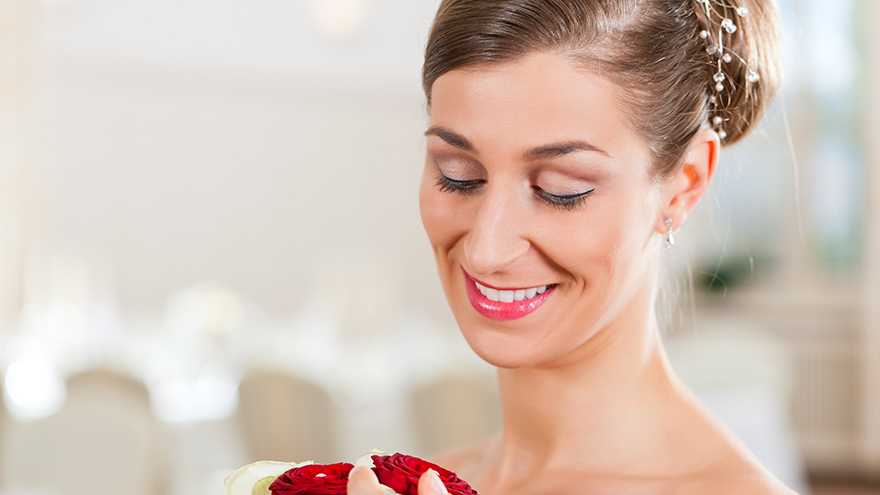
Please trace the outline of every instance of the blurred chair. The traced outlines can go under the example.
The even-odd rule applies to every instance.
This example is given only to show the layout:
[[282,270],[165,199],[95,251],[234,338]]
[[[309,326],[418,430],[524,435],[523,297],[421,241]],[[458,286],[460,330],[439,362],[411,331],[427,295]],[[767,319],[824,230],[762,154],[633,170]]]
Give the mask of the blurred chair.
[[447,376],[416,390],[412,395],[412,405],[419,439],[422,450],[430,455],[451,448],[475,443],[497,433],[501,428],[501,411],[498,393],[486,379],[460,376]]
[[93,369],[73,376],[67,382],[67,392],[73,396],[79,395],[88,396],[97,391],[102,394],[113,394],[116,401],[123,401],[149,407],[150,397],[146,386],[136,378],[113,371],[104,369]]
[[269,371],[252,372],[243,379],[239,387],[240,402],[239,413],[253,460],[272,460],[294,462],[313,460],[317,462],[340,462],[335,457],[336,447],[334,406],[328,394],[314,384],[281,372]]
[[6,490],[28,492],[36,490],[67,495],[159,495],[164,487],[164,471],[159,427],[151,412],[146,388],[136,380],[111,371],[93,370],[74,377],[69,381],[67,402],[59,412],[50,417],[27,423],[11,423],[3,447],[0,473]]

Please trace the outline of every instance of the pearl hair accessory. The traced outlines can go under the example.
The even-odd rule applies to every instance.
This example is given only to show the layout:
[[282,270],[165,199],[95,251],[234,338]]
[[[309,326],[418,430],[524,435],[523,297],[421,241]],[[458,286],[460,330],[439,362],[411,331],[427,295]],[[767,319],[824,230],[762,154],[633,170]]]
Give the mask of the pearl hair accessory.
[[[749,10],[745,7],[737,7],[725,0],[697,0],[703,9],[707,20],[707,29],[702,30],[699,34],[700,38],[706,41],[707,46],[706,51],[712,60],[713,65],[718,65],[709,85],[714,86],[716,93],[710,97],[709,101],[712,106],[714,116],[712,120],[713,127],[723,141],[727,136],[723,126],[725,120],[720,114],[721,97],[726,88],[725,82],[729,79],[723,68],[736,58],[747,68],[747,82],[754,84],[760,80],[760,76],[748,66],[747,62],[739,55],[723,45],[723,33],[734,34],[738,28],[735,22],[726,16],[727,12],[734,11],[738,17],[743,18],[749,15]],[[714,32],[717,28],[717,37]]]

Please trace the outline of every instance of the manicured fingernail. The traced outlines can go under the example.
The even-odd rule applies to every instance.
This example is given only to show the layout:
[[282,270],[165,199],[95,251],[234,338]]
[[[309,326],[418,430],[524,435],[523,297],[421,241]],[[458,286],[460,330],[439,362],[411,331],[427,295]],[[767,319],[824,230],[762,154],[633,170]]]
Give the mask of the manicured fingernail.
[[429,483],[434,493],[443,495],[444,494],[449,494],[440,478],[438,473],[432,469],[428,470]]

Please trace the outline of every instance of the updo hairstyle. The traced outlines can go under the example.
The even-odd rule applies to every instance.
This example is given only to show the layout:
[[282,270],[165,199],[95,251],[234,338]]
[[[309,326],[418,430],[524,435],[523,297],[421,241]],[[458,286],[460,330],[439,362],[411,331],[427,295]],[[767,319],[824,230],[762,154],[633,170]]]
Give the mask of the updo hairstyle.
[[[654,153],[655,173],[663,178],[676,170],[690,141],[700,129],[712,127],[712,122],[723,122],[722,145],[729,145],[741,140],[759,120],[779,84],[779,36],[778,15],[773,0],[572,0],[442,0],[429,36],[423,69],[423,87],[430,107],[432,84],[444,73],[459,68],[513,61],[531,53],[546,52],[558,53],[606,77],[622,89],[617,97],[632,110],[629,126],[644,138]],[[725,89],[717,91],[712,77],[718,72],[717,59],[708,54],[704,30],[720,40],[726,50],[740,57],[724,65]],[[705,1],[722,17],[736,19],[738,29],[732,33],[719,28],[706,16]],[[747,9],[748,15],[737,17],[737,10]]]

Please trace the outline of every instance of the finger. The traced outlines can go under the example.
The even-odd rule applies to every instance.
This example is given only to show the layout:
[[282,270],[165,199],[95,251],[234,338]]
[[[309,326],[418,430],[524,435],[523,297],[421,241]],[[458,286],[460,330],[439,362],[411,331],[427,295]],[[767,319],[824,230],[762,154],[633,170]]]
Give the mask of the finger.
[[350,472],[347,487],[347,493],[351,495],[396,495],[393,490],[380,484],[376,476],[370,468],[365,466],[357,466]]
[[448,495],[448,492],[438,474],[435,470],[431,469],[423,473],[419,480],[418,487],[418,495]]

